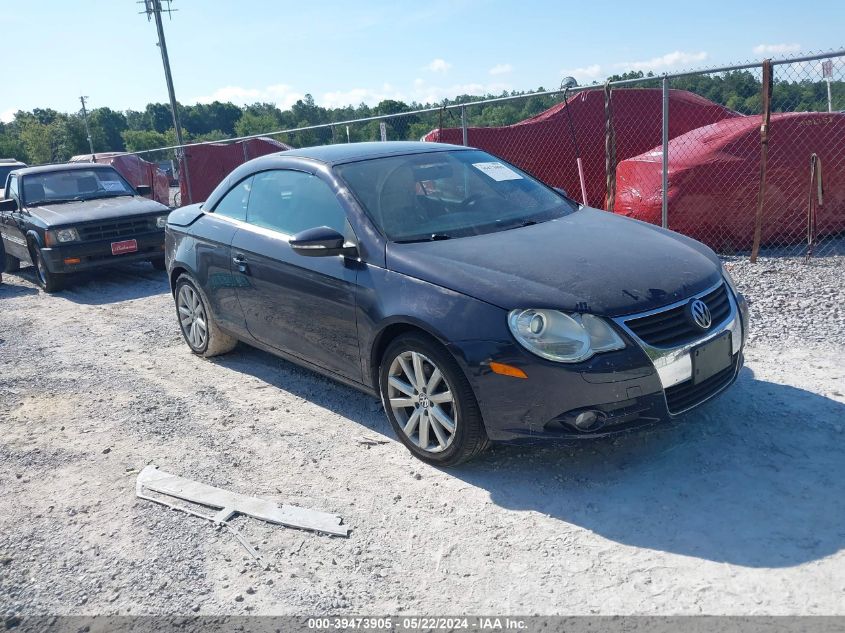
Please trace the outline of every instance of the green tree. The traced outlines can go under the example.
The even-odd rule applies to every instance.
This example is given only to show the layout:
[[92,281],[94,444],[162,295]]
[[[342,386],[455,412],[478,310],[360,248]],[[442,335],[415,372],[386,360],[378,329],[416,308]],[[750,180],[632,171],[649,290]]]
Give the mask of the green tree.
[[122,135],[128,128],[126,117],[123,113],[112,110],[107,107],[101,107],[93,110],[89,113],[89,125],[95,150],[99,152],[110,151],[122,151],[126,149]]
[[163,133],[173,125],[173,121],[171,111],[168,105],[160,103],[149,103],[145,109],[145,125],[144,129],[153,131]]

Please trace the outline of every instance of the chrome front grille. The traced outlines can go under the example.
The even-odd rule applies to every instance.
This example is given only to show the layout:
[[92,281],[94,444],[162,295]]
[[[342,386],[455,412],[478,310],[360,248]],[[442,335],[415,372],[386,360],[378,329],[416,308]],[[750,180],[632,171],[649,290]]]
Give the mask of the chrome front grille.
[[711,325],[705,330],[692,323],[687,314],[687,304],[676,305],[665,310],[623,321],[626,326],[639,338],[649,345],[662,348],[676,347],[699,339],[718,329],[732,312],[725,284],[723,283],[716,288],[700,298],[707,306],[711,314]]
[[78,225],[78,232],[82,241],[114,240],[129,239],[136,235],[156,229],[155,218],[144,217],[121,220],[117,220],[96,224]]

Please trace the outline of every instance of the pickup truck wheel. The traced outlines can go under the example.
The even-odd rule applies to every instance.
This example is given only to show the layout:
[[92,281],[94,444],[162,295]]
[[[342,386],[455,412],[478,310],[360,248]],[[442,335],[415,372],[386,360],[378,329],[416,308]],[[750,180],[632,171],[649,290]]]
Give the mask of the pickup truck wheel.
[[209,303],[205,295],[187,274],[183,274],[177,279],[174,296],[179,324],[185,341],[194,353],[207,358],[231,351],[237,345],[237,339],[223,332],[217,325],[214,317],[208,307]]
[[64,286],[64,275],[50,272],[39,248],[35,247],[33,249],[36,274],[36,279],[40,287],[47,293],[53,293],[61,290]]
[[166,271],[166,263],[164,257],[159,257],[161,258],[156,258],[149,260],[155,270],[162,271]]
[[3,268],[2,272],[14,272],[19,270],[21,265],[20,260],[13,256],[6,254],[3,262]]

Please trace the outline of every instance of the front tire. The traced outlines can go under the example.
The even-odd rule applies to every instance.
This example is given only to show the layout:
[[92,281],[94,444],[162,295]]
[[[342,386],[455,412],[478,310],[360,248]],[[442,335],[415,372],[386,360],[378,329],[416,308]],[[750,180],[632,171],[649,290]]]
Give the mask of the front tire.
[[390,343],[382,359],[379,371],[380,391],[386,414],[400,441],[418,458],[432,465],[453,466],[472,459],[482,452],[489,444],[478,405],[469,382],[455,360],[443,346],[425,335],[413,333],[400,336]]
[[39,286],[47,293],[52,293],[60,291],[64,286],[64,274],[52,273],[47,267],[46,262],[39,248],[33,246],[33,257],[37,281]]
[[181,274],[177,280],[175,290],[175,299],[177,315],[183,337],[188,345],[195,354],[208,358],[231,351],[237,345],[237,339],[225,333],[218,327],[215,319],[209,309],[209,303],[205,294],[200,290],[198,285],[186,274]]

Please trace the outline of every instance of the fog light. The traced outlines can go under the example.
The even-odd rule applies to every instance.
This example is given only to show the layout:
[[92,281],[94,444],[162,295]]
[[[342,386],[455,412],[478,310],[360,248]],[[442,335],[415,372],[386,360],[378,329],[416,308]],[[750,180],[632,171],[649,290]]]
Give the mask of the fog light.
[[597,413],[594,411],[584,411],[576,416],[574,424],[580,430],[588,430],[593,427],[598,417]]

